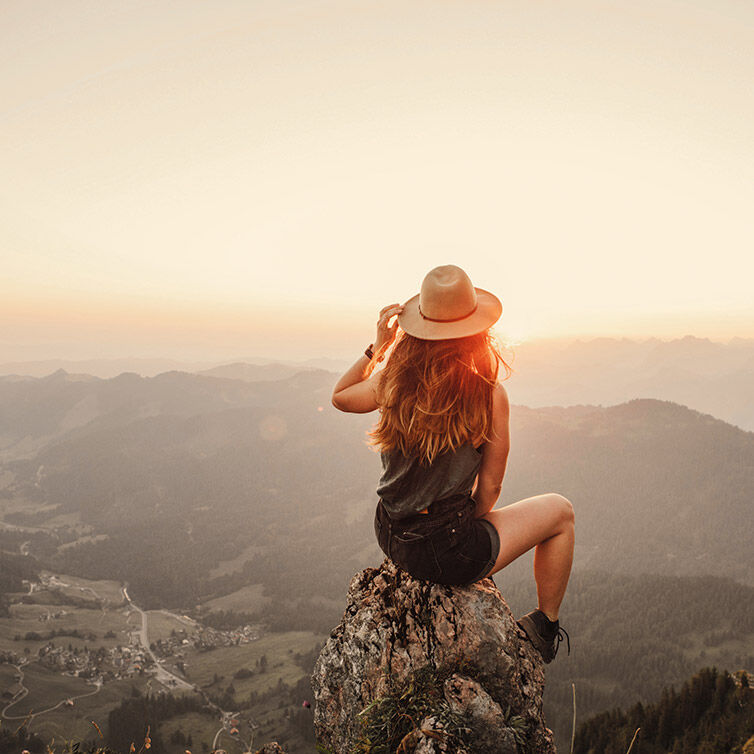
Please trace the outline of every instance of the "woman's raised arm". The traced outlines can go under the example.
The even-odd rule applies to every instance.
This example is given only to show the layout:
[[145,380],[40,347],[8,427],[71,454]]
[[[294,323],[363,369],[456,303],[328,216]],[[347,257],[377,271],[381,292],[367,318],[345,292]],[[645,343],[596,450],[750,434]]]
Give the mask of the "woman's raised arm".
[[333,390],[332,401],[333,406],[341,411],[353,413],[368,413],[378,408],[376,393],[376,382],[379,377],[379,373],[368,376],[371,371],[371,362],[366,356],[362,356],[340,379]]
[[[373,368],[372,361],[365,354],[348,369],[335,385],[332,396],[332,404],[341,411],[356,413],[367,413],[378,408],[376,396],[376,384],[380,374],[372,374]],[[378,360],[380,354],[391,345],[396,336],[398,327],[397,320],[389,327],[389,320],[403,311],[403,306],[398,303],[384,307],[380,312],[379,319],[377,325],[377,335],[373,346],[374,358]]]

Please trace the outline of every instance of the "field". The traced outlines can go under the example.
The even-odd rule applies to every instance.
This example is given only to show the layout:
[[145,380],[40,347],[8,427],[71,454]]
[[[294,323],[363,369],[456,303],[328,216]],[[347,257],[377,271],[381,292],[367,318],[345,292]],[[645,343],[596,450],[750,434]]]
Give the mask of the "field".
[[81,536],[76,540],[59,545],[58,550],[60,552],[77,546],[83,544],[105,541],[109,539],[109,535],[103,534],[98,534],[96,535],[85,535]]
[[[16,679],[18,672],[15,667],[7,664],[0,664],[0,690],[6,689],[16,682]],[[6,702],[0,702],[0,707],[4,706]]]
[[269,603],[270,598],[263,596],[263,585],[259,584],[255,584],[246,586],[236,591],[224,596],[215,598],[204,603],[204,606],[212,610],[233,610],[239,612],[252,613]]
[[195,630],[197,624],[193,621],[189,619],[182,619],[165,611],[159,610],[151,610],[147,611],[148,617],[148,638],[150,643],[154,642],[160,639],[164,640],[170,637],[171,631],[178,631],[183,630],[190,631]]
[[[0,515],[4,519],[7,515],[15,513],[21,513],[29,515],[41,515],[48,513],[52,516],[59,507],[55,505],[48,505],[27,499],[22,496],[15,496],[10,498],[4,498],[0,504]],[[21,528],[32,531],[36,529],[47,529],[48,527],[24,526]],[[7,528],[14,528],[14,524],[2,524]],[[3,476],[3,480],[9,481],[7,474]],[[7,473],[13,476],[12,472]]]
[[[90,739],[99,737],[90,721],[94,721],[105,732],[109,713],[123,698],[130,695],[133,687],[144,693],[147,689],[148,677],[136,677],[132,679],[115,681],[105,684],[96,694],[75,700],[73,707],[62,707],[33,719],[29,729],[47,740],[54,737],[56,741]],[[94,687],[88,686],[89,691]]]
[[264,548],[257,545],[248,545],[241,554],[229,560],[222,561],[214,568],[209,571],[209,578],[215,578],[219,576],[227,575],[241,570],[244,564],[248,561],[255,555],[264,552]]
[[82,523],[80,511],[72,511],[65,513],[61,513],[53,516],[45,521],[45,527],[52,529],[68,527],[75,528],[80,532],[85,532],[91,528]]
[[117,582],[110,580],[90,580],[68,575],[54,575],[43,570],[41,575],[50,579],[55,588],[59,589],[65,595],[76,598],[90,599],[100,599],[118,606],[124,602],[121,585]]
[[24,678],[22,684],[29,689],[29,693],[7,710],[7,715],[15,717],[21,717],[48,709],[69,697],[92,693],[95,687],[78,678],[51,671],[41,665],[32,662],[22,667]]
[[[24,640],[24,636],[31,632],[47,637],[52,630],[74,630],[95,634],[96,640],[92,642],[70,636],[58,636],[51,639],[57,646],[90,647],[110,647],[120,644],[128,644],[126,613],[125,609],[102,611],[65,605],[41,603],[43,604],[13,604],[10,608],[10,618],[0,618],[0,650],[10,650],[22,655],[27,649],[33,657],[40,647],[47,643],[50,639],[34,640]],[[109,630],[115,634],[115,638],[103,638]],[[57,617],[48,619],[49,615],[63,613]],[[40,593],[36,598],[44,600],[44,596]],[[14,640],[15,635],[21,637],[19,641]]]
[[[309,632],[298,631],[267,635],[254,642],[233,647],[221,647],[204,653],[193,649],[186,651],[186,665],[189,681],[216,694],[221,693],[232,683],[235,690],[235,700],[247,699],[251,692],[264,693],[276,687],[280,679],[285,683],[293,685],[305,674],[293,660],[294,652],[305,652],[322,643],[326,637]],[[255,672],[251,677],[235,679],[232,675],[241,668],[245,668]],[[264,655],[267,661],[267,670],[260,673],[258,663]],[[219,682],[213,682],[216,674]]]

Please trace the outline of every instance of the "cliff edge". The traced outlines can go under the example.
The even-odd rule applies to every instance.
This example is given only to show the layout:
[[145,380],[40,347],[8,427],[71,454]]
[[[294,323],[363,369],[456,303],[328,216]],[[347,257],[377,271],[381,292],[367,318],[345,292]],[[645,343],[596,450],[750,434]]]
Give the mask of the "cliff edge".
[[315,702],[314,724],[317,741],[323,751],[340,754],[374,750],[404,754],[462,753],[467,754],[549,754],[557,751],[542,715],[543,662],[537,650],[528,642],[491,577],[469,587],[448,587],[414,579],[386,558],[379,568],[368,568],[354,575],[349,586],[346,609],[339,625],[333,630],[317,660],[312,677]]

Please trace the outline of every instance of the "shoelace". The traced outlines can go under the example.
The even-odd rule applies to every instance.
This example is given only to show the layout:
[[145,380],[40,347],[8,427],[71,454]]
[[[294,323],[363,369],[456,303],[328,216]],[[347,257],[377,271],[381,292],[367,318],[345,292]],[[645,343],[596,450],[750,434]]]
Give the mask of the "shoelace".
[[556,655],[560,644],[563,641],[564,635],[567,642],[567,654],[570,655],[570,639],[568,634],[566,630],[559,626],[556,636],[553,638],[558,640],[555,645],[553,653],[553,657]]

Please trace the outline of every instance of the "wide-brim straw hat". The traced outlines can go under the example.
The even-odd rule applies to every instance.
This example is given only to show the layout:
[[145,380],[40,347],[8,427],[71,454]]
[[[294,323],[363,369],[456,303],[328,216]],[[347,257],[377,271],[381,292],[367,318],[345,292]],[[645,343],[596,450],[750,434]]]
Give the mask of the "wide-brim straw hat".
[[474,287],[469,277],[461,268],[454,265],[444,265],[432,269],[425,277],[422,283],[420,293],[406,301],[402,312],[397,319],[399,326],[408,334],[423,340],[440,340],[464,337],[479,333],[490,327],[501,317],[502,303],[495,295],[483,289]]

